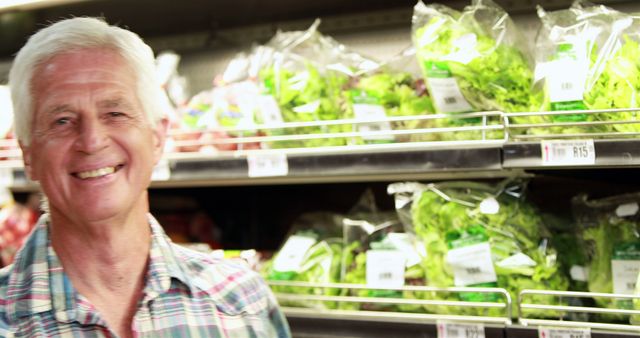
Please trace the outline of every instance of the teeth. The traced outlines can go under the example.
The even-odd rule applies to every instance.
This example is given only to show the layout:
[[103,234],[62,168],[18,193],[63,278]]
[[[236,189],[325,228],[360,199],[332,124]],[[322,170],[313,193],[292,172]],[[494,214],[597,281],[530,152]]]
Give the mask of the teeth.
[[114,173],[115,171],[115,167],[104,167],[106,168],[102,168],[94,170],[83,172],[81,172],[77,173],[77,176],[82,179],[93,178],[103,176]]

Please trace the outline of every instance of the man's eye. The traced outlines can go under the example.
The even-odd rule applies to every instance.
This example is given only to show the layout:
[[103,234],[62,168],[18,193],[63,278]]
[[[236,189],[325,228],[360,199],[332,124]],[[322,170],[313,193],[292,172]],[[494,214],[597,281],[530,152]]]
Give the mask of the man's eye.
[[111,117],[124,117],[125,115],[124,113],[120,112],[110,112],[107,114]]
[[70,119],[66,117],[62,117],[64,118],[59,118],[55,120],[55,124],[58,125],[64,125],[69,123],[70,121]]

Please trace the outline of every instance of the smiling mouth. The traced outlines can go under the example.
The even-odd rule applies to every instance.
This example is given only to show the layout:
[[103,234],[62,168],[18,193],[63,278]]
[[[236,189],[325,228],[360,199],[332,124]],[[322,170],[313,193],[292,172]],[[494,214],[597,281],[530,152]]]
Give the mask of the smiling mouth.
[[123,167],[123,165],[116,165],[118,166],[111,167],[107,167],[81,172],[72,173],[73,176],[84,180],[85,179],[89,179],[102,177],[111,174],[115,173]]

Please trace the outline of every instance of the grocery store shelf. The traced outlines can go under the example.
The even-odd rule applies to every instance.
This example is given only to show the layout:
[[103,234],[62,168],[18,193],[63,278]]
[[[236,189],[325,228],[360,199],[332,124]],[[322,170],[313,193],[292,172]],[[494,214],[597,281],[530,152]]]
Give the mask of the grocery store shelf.
[[[443,321],[445,316],[439,316],[425,317],[426,316],[392,313],[379,313],[347,311],[337,311],[330,313],[319,312],[316,310],[292,308],[283,308],[294,337],[314,338],[329,337],[361,337],[365,338],[388,337],[417,337],[434,338],[438,337],[436,317]],[[504,324],[484,324],[485,337],[504,338]]]
[[[373,181],[395,179],[417,179],[429,177],[479,177],[500,176],[506,174],[501,171],[501,152],[500,143],[488,142],[481,144],[477,143],[438,148],[425,144],[411,144],[379,145],[354,149],[347,147],[342,148],[338,147],[319,149],[308,149],[303,152],[278,151],[237,153],[231,157],[220,156],[185,158],[172,161],[170,185],[188,184],[192,181],[207,182],[214,184],[284,183],[302,181],[308,183],[354,181]],[[249,177],[249,169],[248,156],[269,156],[274,154],[283,156],[287,163],[288,171],[286,175],[261,177]]]
[[587,165],[564,165],[543,164],[541,141],[525,142],[506,142],[503,147],[504,156],[502,164],[504,168],[510,169],[517,168],[521,169],[580,168],[633,167],[640,166],[640,140],[618,139],[620,140],[594,140],[595,154],[595,163]]
[[[293,281],[277,281],[269,280],[269,284],[277,297],[296,337],[407,337],[411,336],[430,337],[442,337],[438,333],[444,324],[480,326],[484,331],[485,337],[507,337],[528,338],[541,337],[542,328],[556,330],[550,337],[589,337],[580,333],[588,333],[590,337],[640,337],[640,326],[627,324],[602,322],[593,316],[589,321],[577,319],[579,314],[597,314],[638,315],[640,311],[626,308],[605,308],[594,306],[579,306],[561,305],[572,299],[612,299],[625,300],[640,299],[640,295],[542,290],[522,290],[519,295],[518,310],[511,315],[511,298],[506,290],[498,288],[453,287],[443,288],[410,285],[402,287],[382,287],[375,290],[411,292],[422,297],[413,298],[361,296],[373,292],[372,288],[358,284],[332,283],[309,283]],[[455,299],[471,291],[483,294],[494,301],[464,301]],[[470,315],[470,313],[484,313],[483,309],[501,309],[492,316]],[[559,334],[563,330],[572,330],[575,335],[568,336]],[[439,314],[425,313],[425,309],[440,312]],[[535,302],[536,300],[553,302],[548,304]],[[409,306],[398,312],[402,305]],[[512,316],[517,319],[517,323],[512,322]],[[554,311],[558,319],[552,319]],[[469,314],[450,314],[456,312]]]

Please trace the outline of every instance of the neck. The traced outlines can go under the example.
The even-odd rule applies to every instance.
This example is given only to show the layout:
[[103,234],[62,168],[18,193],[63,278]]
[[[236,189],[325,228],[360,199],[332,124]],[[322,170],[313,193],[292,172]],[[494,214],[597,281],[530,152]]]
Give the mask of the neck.
[[73,220],[51,207],[51,226],[50,235],[51,243],[75,289],[95,306],[110,327],[121,336],[129,337],[131,333],[131,323],[139,302],[142,296],[151,243],[151,231],[148,221],[146,204],[141,202],[139,206],[133,206],[128,215],[101,220]]
[[74,275],[81,276],[79,283],[92,284],[96,287],[110,286],[109,288],[117,287],[124,282],[130,285],[133,279],[142,278],[145,270],[150,248],[151,236],[147,218],[147,208],[142,204],[141,208],[133,207],[132,211],[123,216],[117,216],[101,220],[74,220],[58,212],[55,208],[51,208],[51,243],[65,270],[75,284]]

